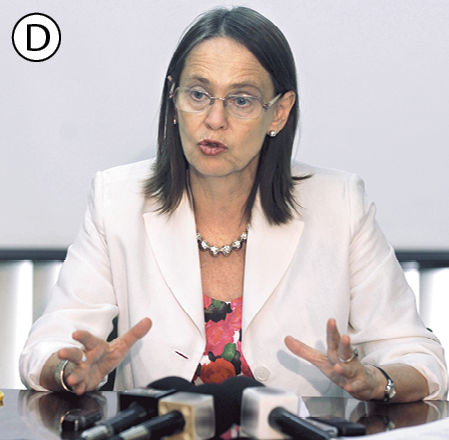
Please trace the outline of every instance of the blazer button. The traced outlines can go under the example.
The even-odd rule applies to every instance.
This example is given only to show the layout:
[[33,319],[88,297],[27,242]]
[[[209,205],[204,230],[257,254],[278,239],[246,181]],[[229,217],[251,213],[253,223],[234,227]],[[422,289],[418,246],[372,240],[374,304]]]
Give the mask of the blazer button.
[[270,374],[269,370],[264,366],[258,366],[254,371],[254,375],[255,379],[261,381],[265,381],[269,378]]

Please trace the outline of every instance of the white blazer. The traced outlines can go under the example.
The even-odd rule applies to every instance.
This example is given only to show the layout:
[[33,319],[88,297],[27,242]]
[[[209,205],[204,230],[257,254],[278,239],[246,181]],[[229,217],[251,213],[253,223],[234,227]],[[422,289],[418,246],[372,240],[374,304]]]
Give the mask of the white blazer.
[[[428,379],[430,392],[428,398],[442,399],[447,388],[447,373],[442,349],[437,338],[425,328],[416,311],[414,295],[407,284],[400,266],[375,221],[375,207],[366,196],[362,181],[355,175],[297,163],[294,167],[294,175],[314,174],[311,178],[298,184],[296,191],[301,208],[293,220],[285,226],[270,226],[256,202],[247,243],[243,295],[242,350],[255,377],[266,385],[286,388],[305,396],[343,396],[344,392],[325,377],[317,368],[289,352],[283,341],[285,336],[291,335],[320,350],[326,350],[326,322],[331,317],[336,319],[340,332],[349,334],[359,350],[362,363],[381,365],[398,362],[414,366]],[[146,385],[161,377],[176,375],[191,380],[205,347],[205,329],[199,256],[193,212],[186,196],[171,217],[157,213],[155,203],[143,197],[142,186],[150,172],[151,160],[106,170],[96,175],[84,222],[74,243],[69,249],[67,257],[45,313],[34,325],[21,357],[20,368],[23,382],[29,387],[40,390],[39,379],[41,368],[50,355],[62,347],[75,344],[70,335],[77,329],[85,329],[104,339],[112,329],[111,320],[118,314],[118,330],[121,335],[145,316],[153,320],[151,332],[135,345],[117,371],[115,389],[120,390]]]

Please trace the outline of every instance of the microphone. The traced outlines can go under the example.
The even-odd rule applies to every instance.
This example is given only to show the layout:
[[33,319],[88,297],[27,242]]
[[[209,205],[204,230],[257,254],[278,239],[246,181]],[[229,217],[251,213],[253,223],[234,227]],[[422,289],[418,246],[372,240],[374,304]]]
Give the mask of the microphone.
[[240,417],[240,412],[243,390],[249,387],[260,386],[260,383],[253,379],[241,376],[226,380],[222,385],[214,384],[206,384],[194,387],[188,392],[178,392],[159,400],[159,412],[160,416],[144,422],[121,433],[110,440],[145,440],[161,436],[171,435],[173,440],[201,440],[216,437],[229,429],[233,423],[239,423]]
[[[261,383],[254,379],[244,376],[237,376],[226,380],[221,384],[203,384],[192,389],[191,392],[209,395],[213,397],[215,428],[214,437],[218,437],[229,429],[232,425],[240,423],[240,409],[244,390],[250,387],[260,387]],[[164,405],[168,399],[163,399],[159,405]],[[172,395],[173,398],[177,395]]]
[[292,437],[300,436],[301,439],[308,440],[335,439],[338,435],[338,429],[329,425],[309,419],[301,418],[281,407],[277,407],[270,412],[269,421],[270,426]]
[[[218,436],[226,431],[234,424],[240,424],[241,405],[243,397],[243,393],[245,389],[253,387],[259,387],[264,386],[255,379],[242,375],[227,379],[220,385],[211,384],[209,385],[202,385],[197,388],[202,388],[201,392],[207,392],[208,388],[213,386],[220,387],[221,394],[219,399],[215,399],[215,411],[218,416],[216,419],[216,436]],[[209,393],[211,394],[215,396],[215,393]]]
[[128,408],[132,404],[136,403],[154,412],[154,415],[157,415],[158,407],[158,400],[170,394],[181,391],[189,391],[195,388],[195,385],[181,377],[171,376],[169,377],[163,378],[150,383],[147,387],[124,391],[119,394],[119,400],[120,410],[122,411]]
[[120,412],[115,416],[109,419],[102,420],[98,422],[92,427],[83,432],[80,437],[81,439],[90,440],[102,440],[133,425],[133,424],[138,423],[143,420],[148,416],[148,411],[143,407],[137,404],[131,406],[127,409]]
[[186,380],[179,377],[168,377],[151,383],[146,387],[125,391],[120,393],[120,412],[115,416],[111,418],[99,421],[92,427],[83,432],[81,438],[85,440],[101,440],[109,437],[130,427],[150,418],[158,415],[158,404],[159,400],[180,390],[182,391],[190,389],[195,386]]
[[280,389],[272,388],[266,388],[262,386],[257,388],[249,388],[244,390],[241,408],[241,415],[240,426],[242,430],[246,435],[260,439],[283,439],[292,437],[307,440],[326,440],[331,439],[338,435],[338,431],[333,427],[301,418],[297,416],[300,400],[299,396],[294,393]]
[[164,390],[175,389],[178,391],[189,391],[197,387],[193,383],[183,378],[176,376],[169,376],[157,380],[150,383],[146,388],[151,388],[159,390]]
[[162,436],[172,436],[171,438],[175,440],[205,440],[214,437],[215,425],[214,400],[213,396],[190,392],[177,392],[166,397],[159,402],[159,412],[160,416],[153,418],[130,428],[114,436],[109,440],[147,440],[151,438],[158,438]]

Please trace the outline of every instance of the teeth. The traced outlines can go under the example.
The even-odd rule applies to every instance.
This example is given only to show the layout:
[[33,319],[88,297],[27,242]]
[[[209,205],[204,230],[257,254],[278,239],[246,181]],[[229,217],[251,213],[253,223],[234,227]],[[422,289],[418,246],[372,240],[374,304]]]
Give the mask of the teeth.
[[213,142],[203,142],[203,146],[204,145],[210,148],[218,148],[222,147],[222,144],[221,143]]

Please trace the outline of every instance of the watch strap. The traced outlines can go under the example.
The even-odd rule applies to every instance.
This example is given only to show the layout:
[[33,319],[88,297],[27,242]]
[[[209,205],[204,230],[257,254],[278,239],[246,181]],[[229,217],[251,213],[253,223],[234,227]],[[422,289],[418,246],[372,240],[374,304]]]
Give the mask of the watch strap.
[[392,379],[385,370],[384,371],[381,367],[374,365],[372,365],[376,368],[382,373],[387,380],[387,384],[385,390],[384,399],[378,400],[377,401],[385,402],[386,403],[390,401],[394,396],[396,394],[395,385]]

